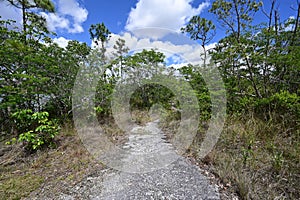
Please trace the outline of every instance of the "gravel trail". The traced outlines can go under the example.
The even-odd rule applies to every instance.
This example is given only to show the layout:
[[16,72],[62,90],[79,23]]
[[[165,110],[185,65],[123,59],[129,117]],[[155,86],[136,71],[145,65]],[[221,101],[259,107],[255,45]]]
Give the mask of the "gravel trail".
[[68,194],[60,194],[58,199],[70,200],[75,199],[122,200],[149,199],[185,199],[189,200],[196,199],[220,199],[219,194],[215,186],[211,185],[206,177],[200,173],[199,168],[191,163],[181,156],[177,155],[171,144],[167,143],[163,134],[158,127],[158,120],[147,124],[143,127],[135,127],[131,130],[127,141],[122,147],[127,153],[122,156],[122,170],[106,169],[98,172],[88,177],[69,190]]

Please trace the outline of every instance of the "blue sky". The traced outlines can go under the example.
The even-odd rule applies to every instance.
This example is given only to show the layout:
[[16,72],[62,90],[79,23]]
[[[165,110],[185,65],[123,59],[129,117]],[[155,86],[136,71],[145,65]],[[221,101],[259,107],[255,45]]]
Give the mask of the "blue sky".
[[[132,0],[125,0],[127,1],[118,0],[54,0],[58,14],[63,15],[63,17],[69,19],[71,24],[74,17],[64,13],[73,12],[77,15],[86,15],[86,18],[80,20],[80,24],[84,31],[72,31],[61,28],[56,28],[55,30],[58,34],[58,35],[69,39],[76,39],[80,41],[88,42],[90,43],[88,31],[89,25],[97,23],[104,22],[111,31],[112,32],[117,34],[126,30],[126,26],[128,22],[129,15],[134,13],[134,9],[137,14],[133,20],[138,20],[139,16],[141,20],[144,20],[143,15],[148,10],[151,12],[156,11],[152,17],[157,21],[147,23],[152,26],[155,25],[162,26],[166,24],[165,22],[160,23],[160,21],[169,19],[166,16],[171,14],[171,11],[179,10],[180,9],[173,4],[178,1],[178,5],[184,6],[191,5],[192,9],[187,9],[186,10],[173,15],[174,17],[172,21],[166,23],[173,24],[177,16],[177,20],[181,17],[186,18],[191,17],[192,10],[197,8],[201,4],[208,2],[208,6],[203,6],[204,8],[199,10],[201,11],[194,14],[200,14],[200,16],[215,20],[212,14],[208,13],[209,5],[212,1],[200,0]],[[278,6],[282,20],[287,18],[296,14],[290,7],[294,5],[296,8],[296,0],[278,0]],[[5,3],[1,3],[0,16],[8,12],[12,13],[7,15],[14,16],[13,12],[10,11],[9,7],[5,8]],[[263,0],[265,8],[268,10],[271,0]],[[257,18],[262,21],[266,19],[263,15]],[[175,26],[169,25],[165,28],[178,28]],[[163,4],[163,9],[157,6]],[[63,12],[62,7],[66,7]],[[70,9],[68,12],[66,8]],[[162,3],[164,2],[170,2],[168,3]],[[190,11],[190,13],[186,12]]]
[[[93,0],[53,0],[56,8],[56,14],[40,13],[47,19],[49,29],[58,33],[53,39],[62,46],[65,46],[70,39],[81,41],[91,45],[88,30],[91,24],[104,22],[105,24],[113,34],[110,47],[118,37],[124,38],[130,48],[141,48],[147,46],[153,46],[156,48],[163,48],[179,54],[179,51],[190,51],[186,56],[188,59],[192,59],[192,54],[199,55],[195,50],[189,46],[177,46],[173,44],[159,43],[154,44],[145,40],[141,41],[134,36],[124,33],[137,28],[154,27],[166,28],[177,31],[194,15],[198,15],[212,20],[217,24],[216,20],[214,16],[208,12],[212,1],[214,0]],[[277,0],[277,6],[280,12],[281,20],[284,20],[291,16],[295,16],[296,12],[289,7],[296,7],[297,0]],[[4,19],[12,18],[21,23],[21,18],[20,11],[8,6],[8,4],[5,0],[0,2],[0,14]],[[160,39],[165,34],[156,29],[154,30],[147,30],[150,35]],[[224,32],[218,24],[217,36],[212,42],[216,42],[223,36]],[[262,22],[266,21],[266,17],[260,12],[257,16],[257,22]],[[268,12],[271,0],[263,0],[264,6]]]

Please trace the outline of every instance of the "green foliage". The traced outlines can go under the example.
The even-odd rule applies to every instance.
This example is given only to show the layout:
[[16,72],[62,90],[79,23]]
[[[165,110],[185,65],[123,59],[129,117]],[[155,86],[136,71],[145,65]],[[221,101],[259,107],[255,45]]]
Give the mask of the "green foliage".
[[[279,1],[272,0],[269,8],[265,5],[262,11],[262,1],[254,0],[214,0],[211,5],[210,11],[218,20],[216,27],[223,26],[226,36],[218,41],[215,47],[209,51],[213,63],[217,65],[226,87],[228,122],[238,117],[228,128],[235,131],[224,131],[212,156],[219,158],[211,162],[217,167],[217,172],[219,176],[236,184],[238,193],[245,199],[280,198],[299,199],[299,184],[297,178],[299,174],[299,155],[299,139],[300,99],[299,95],[300,65],[300,39],[300,2],[294,4],[295,17],[282,21],[279,10]],[[205,89],[205,84],[198,72],[190,66],[180,69],[180,71],[197,92],[201,106],[206,105],[205,111],[209,111],[209,94]],[[210,29],[205,27],[205,20],[196,15],[182,30],[190,34],[191,38],[203,44],[204,32]],[[258,25],[255,14],[263,12],[266,17],[266,21]],[[272,144],[270,149],[266,146],[270,143]],[[265,179],[260,182],[261,176]],[[289,188],[298,188],[293,191]]]
[[[237,112],[242,113],[255,111],[256,114],[263,115],[266,119],[270,112],[278,112],[278,114],[288,113],[299,118],[299,101],[297,100],[299,95],[299,55],[299,40],[294,39],[300,35],[299,26],[299,20],[294,20],[290,19],[283,22],[279,22],[278,13],[276,9],[276,1],[272,2],[268,19],[268,24],[263,23],[255,26],[253,22],[255,15],[260,9],[262,3],[254,0],[245,1],[241,0],[236,1],[228,0],[218,0],[213,2],[212,7],[210,10],[218,19],[221,25],[227,29],[227,35],[219,41],[214,50],[210,52],[213,60],[218,66],[225,83],[227,93],[228,107],[230,112]],[[297,12],[297,19],[299,19],[299,12]],[[292,31],[286,27],[293,27]]]
[[289,112],[295,114],[299,117],[300,117],[300,97],[295,93],[292,94],[287,91],[283,91],[279,93],[276,93],[270,97],[270,103],[274,105],[274,109],[277,111],[282,112],[280,113]]
[[165,87],[161,85],[153,84],[148,84],[147,82],[163,71],[165,55],[152,49],[150,50],[145,50],[145,49],[141,52],[139,52],[125,58],[124,64],[127,68],[123,71],[128,77],[130,84],[139,86],[137,90],[133,94],[131,98],[131,104],[134,110],[136,108],[141,109],[150,109],[151,105],[161,102],[167,104],[172,95],[169,90]]
[[[33,113],[32,110],[24,110],[18,111],[12,114],[12,118],[17,121],[16,122],[18,130],[22,133],[18,137],[18,142],[25,142],[26,148],[30,151],[40,149],[45,146],[54,146],[54,140],[55,136],[59,133],[60,128],[59,127],[54,120],[48,120],[49,114],[48,112],[37,112]],[[14,141],[8,142],[8,144],[13,143],[17,139],[13,139]]]
[[131,98],[131,102],[132,109],[150,109],[152,105],[160,103],[161,104],[168,108],[170,108],[170,104],[172,101],[174,94],[167,88],[161,85],[153,84],[145,84],[136,90],[133,94]]
[[206,121],[210,119],[211,115],[211,100],[210,91],[209,91],[205,82],[201,74],[201,71],[199,66],[188,65],[183,67],[179,70],[181,73],[190,84],[194,90],[197,96],[199,103],[199,105],[201,120]]
[[55,11],[53,2],[50,0],[35,0],[31,1],[25,0],[7,0],[9,3],[18,8],[23,7],[25,7],[25,9],[38,8],[44,11],[54,12]]
[[99,40],[103,43],[107,41],[111,33],[107,28],[104,23],[100,23],[102,24],[95,24],[91,25],[90,30],[89,28],[90,37],[93,41],[94,39],[97,45],[98,43],[97,39],[98,40]]
[[272,164],[274,168],[275,172],[279,173],[281,169],[282,169],[284,165],[285,159],[283,155],[283,151],[278,150],[274,144],[271,144],[271,149],[272,147],[271,152]]
[[104,111],[102,107],[98,106],[93,109],[95,110],[97,114],[100,113],[102,113]]
[[249,101],[243,105],[247,105],[247,109],[249,109],[253,111],[258,115],[264,114],[266,115],[270,112],[275,112],[279,115],[281,115],[294,120],[298,120],[300,116],[300,98],[297,94],[293,93],[292,94],[287,91],[282,91],[278,93],[275,93],[269,97],[267,98],[257,99],[247,100]]
[[253,143],[254,143],[253,139],[248,140],[250,141],[246,141],[245,147],[242,147],[241,152],[242,152],[243,162],[244,165],[247,164],[247,161],[250,160],[253,155]]
[[99,40],[101,44],[100,48],[101,52],[101,60],[104,64],[105,60],[105,51],[106,53],[105,43],[109,40],[111,32],[109,30],[105,25],[103,22],[100,24],[92,24],[90,27],[89,31],[91,40],[94,41],[97,46],[100,45],[99,42]]
[[[47,36],[48,31],[38,24],[45,23],[44,19],[35,18],[35,21],[27,25],[26,32],[21,32],[17,29],[8,29],[7,26],[14,26],[16,22],[0,20],[0,71],[1,75],[0,84],[0,117],[1,130],[8,133],[14,131],[16,124],[9,120],[9,116],[13,113],[19,110],[34,110],[38,111],[45,110],[50,113],[52,117],[64,120],[69,117],[72,105],[70,96],[71,96],[74,83],[80,64],[85,61],[91,49],[85,43],[81,43],[77,41],[69,41],[67,48],[61,48]],[[26,40],[23,39],[26,35]]]
[[[45,177],[42,174],[40,175],[35,174],[30,171],[26,173],[17,175],[12,173],[8,170],[6,169],[4,174],[6,175],[1,176],[1,187],[0,189],[1,199],[16,199],[14,200],[25,198],[32,192],[39,188],[43,183],[45,181]],[[14,169],[16,168],[12,167],[10,168]]]
[[255,13],[259,10],[262,5],[262,1],[250,0],[215,0],[212,4],[210,11],[212,13],[216,16],[221,23],[222,26],[226,28],[226,32],[229,33],[233,33],[238,37],[239,37],[241,33],[249,27],[249,23],[253,22],[253,17]]

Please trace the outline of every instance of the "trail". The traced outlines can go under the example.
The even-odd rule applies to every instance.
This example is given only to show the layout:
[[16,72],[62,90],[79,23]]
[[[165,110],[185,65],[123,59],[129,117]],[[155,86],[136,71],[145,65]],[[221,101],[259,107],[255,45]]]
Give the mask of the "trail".
[[218,193],[214,187],[210,185],[206,177],[201,174],[199,169],[188,161],[183,157],[176,154],[171,144],[167,143],[164,134],[158,127],[159,120],[147,123],[145,127],[135,127],[131,130],[127,141],[122,148],[128,153],[122,159],[122,170],[108,169],[104,170],[98,174],[88,177],[75,187],[71,194],[61,195],[59,199],[97,199],[101,200],[140,199],[205,199],[220,199]]

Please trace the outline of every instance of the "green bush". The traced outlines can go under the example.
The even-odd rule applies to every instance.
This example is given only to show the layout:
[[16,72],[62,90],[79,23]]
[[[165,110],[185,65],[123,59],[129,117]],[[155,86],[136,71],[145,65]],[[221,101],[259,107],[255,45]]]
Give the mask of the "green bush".
[[29,108],[25,110],[21,110],[16,112],[12,114],[12,117],[15,121],[17,128],[19,132],[18,138],[14,138],[6,144],[10,144],[15,141],[20,142],[24,142],[27,150],[34,151],[40,149],[45,146],[49,147],[54,146],[54,140],[55,136],[59,133],[60,128],[54,120],[48,120],[49,114],[48,112],[37,112],[33,113]]
[[271,98],[271,102],[274,106],[276,110],[283,112],[283,113],[288,111],[293,114],[294,114],[299,117],[300,117],[300,98],[297,94],[293,93],[289,93],[288,91],[283,91],[279,93],[275,93]]
[[289,93],[288,91],[282,91],[278,93],[276,93],[267,98],[264,98],[256,100],[254,104],[255,109],[256,113],[258,113],[265,112],[263,113],[271,112],[275,112],[281,115],[289,115],[290,117],[299,118],[300,116],[300,98],[297,94],[293,93]]

